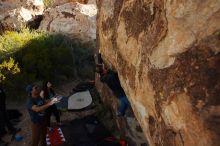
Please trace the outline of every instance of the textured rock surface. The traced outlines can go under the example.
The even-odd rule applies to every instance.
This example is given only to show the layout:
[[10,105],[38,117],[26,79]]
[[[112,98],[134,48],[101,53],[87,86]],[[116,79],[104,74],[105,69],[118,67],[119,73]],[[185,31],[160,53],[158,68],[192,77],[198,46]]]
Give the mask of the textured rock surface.
[[61,5],[67,3],[74,2],[78,2],[84,4],[88,3],[87,2],[87,0],[54,0],[53,2],[53,6],[56,6]]
[[96,19],[97,9],[95,4],[86,4],[88,5],[77,3],[78,2],[73,2],[71,3],[67,3],[47,10],[44,15],[44,18],[41,23],[40,28],[40,29],[52,32],[64,33],[70,35],[74,37],[74,36],[81,39],[85,41],[90,41],[95,39],[96,37]]
[[1,36],[4,32],[4,28],[2,23],[0,21],[0,34]]
[[44,10],[44,5],[42,0],[3,0],[5,1],[0,1],[0,19],[2,26],[3,30],[15,30],[19,29],[22,25],[26,24],[27,22],[32,20],[35,16],[42,15]]
[[110,66],[118,71],[121,83],[126,92],[136,116],[141,125],[150,146],[162,145],[167,146],[179,146],[183,145],[188,146],[196,145],[201,146],[218,146],[219,142],[220,134],[219,130],[220,126],[220,100],[219,100],[220,86],[220,0],[207,0],[202,2],[198,0],[191,1],[187,0],[183,1],[171,0],[98,0],[97,38],[98,46],[105,62]]

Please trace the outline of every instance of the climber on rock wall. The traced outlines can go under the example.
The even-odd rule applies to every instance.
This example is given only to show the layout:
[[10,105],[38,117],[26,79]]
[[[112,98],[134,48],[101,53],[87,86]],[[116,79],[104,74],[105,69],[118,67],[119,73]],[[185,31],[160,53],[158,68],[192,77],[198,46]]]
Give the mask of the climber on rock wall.
[[[96,67],[96,72],[100,74],[100,78],[101,82],[103,82],[107,84],[109,88],[113,91],[114,95],[119,98],[120,102],[120,107],[119,105],[118,112],[115,114],[118,116],[124,116],[127,108],[130,104],[124,91],[122,87],[121,86],[120,81],[118,77],[118,74],[109,69],[106,69],[103,64],[97,64]],[[99,56],[100,58],[100,55]]]

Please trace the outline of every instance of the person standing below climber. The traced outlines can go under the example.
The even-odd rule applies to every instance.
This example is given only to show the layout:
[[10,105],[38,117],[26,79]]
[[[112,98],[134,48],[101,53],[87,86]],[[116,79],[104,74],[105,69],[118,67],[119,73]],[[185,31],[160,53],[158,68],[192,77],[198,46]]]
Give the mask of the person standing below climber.
[[107,84],[110,89],[111,89],[115,96],[119,98],[120,102],[120,105],[117,113],[115,114],[118,116],[124,116],[127,108],[129,105],[130,104],[124,91],[122,87],[121,86],[120,81],[118,77],[118,74],[109,69],[104,68],[103,65],[98,64],[96,67],[96,71],[100,74],[100,78],[101,82],[103,82]]
[[3,135],[7,133],[6,129],[5,129],[6,127],[9,133],[14,135],[22,129],[18,128],[18,129],[13,126],[8,117],[6,107],[6,95],[1,85],[0,86],[0,135]]
[[[47,101],[52,99],[55,95],[55,93],[52,87],[52,85],[50,81],[44,81],[42,86],[42,90],[40,94],[41,97],[45,99],[43,100],[46,100]],[[62,125],[60,121],[60,115],[58,110],[56,106],[57,105],[53,105],[47,109],[46,112],[47,122],[47,126],[50,127],[50,122],[51,124],[50,120],[52,113],[55,116],[57,124],[60,125]]]
[[48,101],[50,102],[45,102],[40,96],[40,90],[39,86],[35,85],[32,87],[31,96],[28,97],[27,106],[28,111],[31,119],[32,135],[32,145],[30,146],[38,146],[41,142],[41,145],[46,146],[46,125],[46,115],[45,110],[49,107],[53,105],[56,101],[54,100]]

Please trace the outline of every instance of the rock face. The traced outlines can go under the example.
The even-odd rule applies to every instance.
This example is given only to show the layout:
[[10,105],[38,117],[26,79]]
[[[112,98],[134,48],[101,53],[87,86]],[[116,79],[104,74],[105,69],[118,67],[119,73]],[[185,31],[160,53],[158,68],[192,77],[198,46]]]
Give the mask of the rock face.
[[2,23],[0,21],[0,34],[1,36],[4,32],[4,28]]
[[84,41],[90,41],[95,39],[96,37],[96,17],[97,11],[96,4],[86,4],[88,5],[77,3],[79,2],[70,2],[72,3],[67,3],[47,10],[44,15],[44,18],[41,23],[40,28],[41,29],[47,31],[67,34],[73,37],[75,36],[75,37],[83,40]]
[[207,0],[202,2],[198,0],[191,1],[163,0],[98,0],[97,37],[98,47],[106,64],[114,69],[118,72],[121,83],[130,101],[135,114],[144,132],[150,146],[190,146],[194,145],[199,146],[219,146],[220,130],[220,101],[219,97],[220,89],[220,0]]
[[[87,4],[89,0],[53,0],[53,4],[51,5],[56,6],[61,5],[67,3],[74,2],[78,2],[82,4]],[[92,0],[90,0],[90,1],[91,1]]]
[[[147,146],[147,141],[140,125],[133,113],[131,108],[128,108],[126,112],[126,117],[120,117],[114,116],[113,120],[114,119],[116,122],[117,126],[120,136],[122,139],[126,139],[129,146]],[[107,104],[107,107],[111,107],[111,111],[113,112],[113,116],[118,111],[119,103],[119,101],[117,97],[116,98],[109,87],[105,84],[103,84],[98,76],[96,76],[96,87],[98,87],[98,92],[100,93],[101,99],[106,106]]]
[[33,19],[34,19],[35,16],[42,15],[44,10],[44,7],[43,0],[3,0],[5,1],[0,1],[0,21],[2,25],[2,29],[5,30],[15,30],[20,29],[20,27]]

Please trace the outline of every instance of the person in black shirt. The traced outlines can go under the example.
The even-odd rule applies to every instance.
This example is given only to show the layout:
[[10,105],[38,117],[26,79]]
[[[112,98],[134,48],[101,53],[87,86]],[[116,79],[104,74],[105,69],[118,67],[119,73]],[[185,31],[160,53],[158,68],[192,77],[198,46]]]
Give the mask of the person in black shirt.
[[0,86],[0,117],[1,115],[0,122],[0,146],[5,146],[8,144],[6,143],[3,141],[2,141],[1,137],[5,135],[6,133],[5,128],[5,124],[4,119],[2,113],[3,109],[5,109],[5,99],[6,97],[4,92]]
[[12,124],[9,119],[7,115],[6,106],[6,95],[2,87],[0,85],[0,118],[1,116],[0,121],[0,123],[1,131],[5,132],[5,127],[7,127],[8,131],[13,134],[14,134],[19,131],[20,131],[20,129],[16,129]]
[[124,116],[127,108],[129,105],[130,104],[124,91],[122,87],[121,86],[120,81],[118,77],[118,74],[114,72],[109,69],[108,70],[104,68],[102,67],[104,66],[97,65],[96,71],[99,73],[100,73],[100,78],[101,82],[103,82],[107,84],[110,89],[111,89],[115,96],[119,98],[120,102],[120,104],[117,114],[117,116]]
[[6,143],[2,141],[1,137],[7,133],[6,129],[4,128],[7,128],[9,132],[10,133],[14,135],[19,131],[21,130],[20,128],[18,129],[13,126],[8,117],[6,109],[6,95],[2,87],[1,86],[0,84],[0,145],[3,146],[7,145]]

